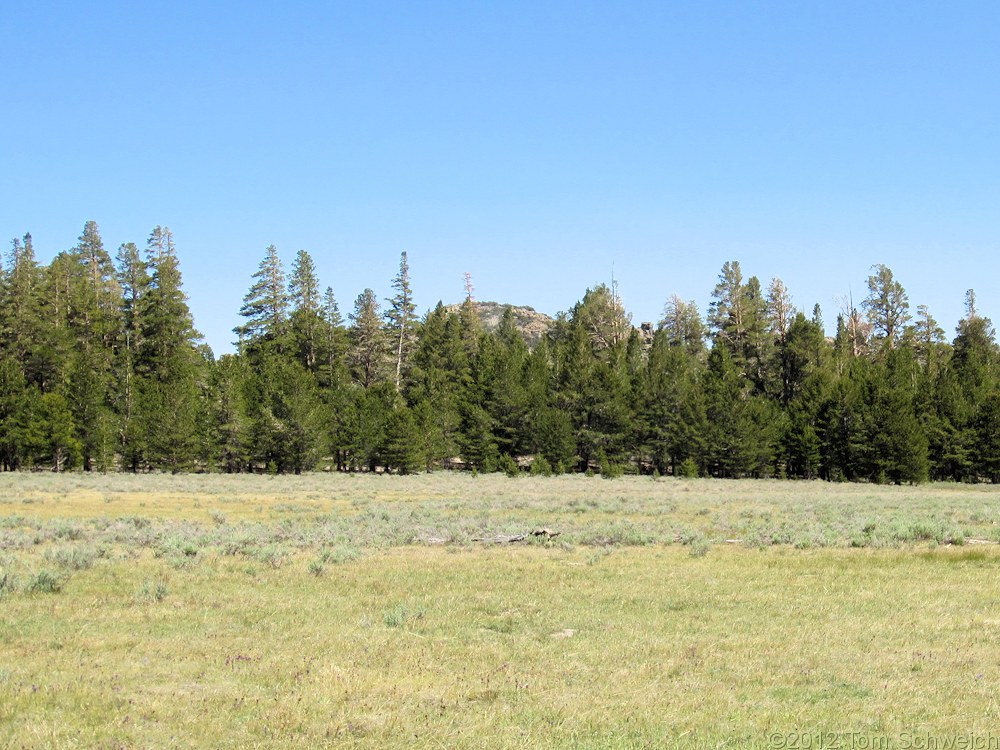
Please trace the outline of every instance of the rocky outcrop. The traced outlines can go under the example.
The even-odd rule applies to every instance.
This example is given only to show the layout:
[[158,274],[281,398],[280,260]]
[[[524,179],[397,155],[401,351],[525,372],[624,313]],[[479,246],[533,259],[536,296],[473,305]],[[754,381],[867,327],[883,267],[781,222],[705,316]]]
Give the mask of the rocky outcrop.
[[[485,302],[476,302],[475,304],[479,319],[485,331],[492,332],[498,327],[507,306],[511,308],[516,326],[521,332],[529,347],[534,347],[555,323],[555,319],[528,306],[518,306],[489,301]],[[655,331],[655,325],[650,322],[643,322],[638,328],[643,344],[647,347],[651,346]],[[454,304],[446,307],[449,312],[458,313],[462,305]]]
[[[530,348],[539,342],[554,322],[553,318],[528,306],[518,306],[489,301],[483,302],[475,301],[475,305],[479,319],[485,331],[490,332],[497,328],[507,307],[511,307],[515,324],[524,337]],[[462,305],[450,305],[447,309],[451,312],[458,312]]]

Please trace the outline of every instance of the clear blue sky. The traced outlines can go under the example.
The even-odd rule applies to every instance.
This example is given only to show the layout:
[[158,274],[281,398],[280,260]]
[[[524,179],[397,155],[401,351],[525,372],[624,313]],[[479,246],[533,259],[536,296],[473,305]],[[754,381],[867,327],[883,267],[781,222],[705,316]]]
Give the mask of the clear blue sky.
[[62,3],[4,2],[0,78],[4,114],[0,120],[0,239],[32,232],[41,261],[74,245],[86,219],[97,220],[110,253],[127,240],[142,244],[156,223],[173,228],[195,322],[218,354],[228,350],[241,301],[267,245],[274,243],[289,266],[297,250],[308,249],[346,314],[366,285],[384,298],[405,249],[420,310],[463,298],[463,271],[472,272],[478,298],[530,305],[550,314],[570,308],[589,287],[615,276],[634,321],[657,320],[670,293],[696,299],[704,312],[723,261],[738,259],[747,275],[782,276],[801,309],[820,302],[830,329],[842,296],[862,297],[871,264],[886,263],[906,287],[913,307],[926,303],[951,336],[963,308],[964,290],[975,287],[983,313],[1000,319],[1000,3],[992,2],[581,2]]

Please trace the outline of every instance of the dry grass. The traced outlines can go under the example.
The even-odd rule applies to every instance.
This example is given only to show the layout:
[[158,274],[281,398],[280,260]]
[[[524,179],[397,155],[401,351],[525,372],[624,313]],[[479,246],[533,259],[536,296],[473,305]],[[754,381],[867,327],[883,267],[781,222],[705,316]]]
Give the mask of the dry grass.
[[[900,739],[910,733],[985,735],[998,721],[1000,598],[995,586],[1000,550],[991,545],[956,547],[922,541],[888,549],[849,549],[850,518],[883,526],[935,519],[990,534],[997,505],[992,492],[963,487],[885,488],[787,483],[607,481],[574,477],[510,481],[493,477],[313,477],[280,479],[200,477],[34,477],[2,477],[0,576],[13,582],[0,592],[0,746],[38,748],[549,747],[553,748],[770,746],[770,733],[811,730]],[[757,525],[769,513],[769,525],[823,523],[840,541],[826,549],[714,544],[706,556],[693,556],[689,546],[661,543],[683,526],[717,542],[744,518]],[[543,522],[566,530],[576,544],[509,546],[403,544],[409,530],[507,528]],[[580,542],[615,521],[658,535],[652,544],[609,546]],[[59,591],[31,590],[26,584],[43,571],[60,579]]]
[[323,474],[288,477],[197,475],[172,476],[0,474],[0,516],[46,521],[56,519],[103,520],[137,516],[155,521],[258,523],[343,522],[353,529],[358,518],[395,527],[394,539],[415,540],[439,538],[461,543],[471,538],[540,526],[558,528],[569,542],[585,544],[662,543],[699,534],[714,542],[736,540],[748,546],[784,544],[802,547],[845,546],[886,546],[915,541],[960,542],[967,537],[995,542],[1000,540],[1000,509],[993,486],[944,484],[907,487],[811,482],[680,480],[627,477],[610,481],[579,476],[507,479],[500,475],[432,474],[409,477]]

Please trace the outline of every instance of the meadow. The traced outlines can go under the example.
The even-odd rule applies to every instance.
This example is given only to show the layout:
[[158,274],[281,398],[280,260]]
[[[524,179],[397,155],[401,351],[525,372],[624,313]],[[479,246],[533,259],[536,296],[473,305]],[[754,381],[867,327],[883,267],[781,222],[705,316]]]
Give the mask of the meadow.
[[[984,485],[886,486],[793,482],[564,477],[538,478],[440,473],[410,477],[318,474],[299,477],[0,474],[0,746],[16,748],[170,748],[453,747],[457,748],[924,747],[957,739],[989,741],[998,724],[1000,507],[995,489]],[[526,534],[515,544],[492,541]]]

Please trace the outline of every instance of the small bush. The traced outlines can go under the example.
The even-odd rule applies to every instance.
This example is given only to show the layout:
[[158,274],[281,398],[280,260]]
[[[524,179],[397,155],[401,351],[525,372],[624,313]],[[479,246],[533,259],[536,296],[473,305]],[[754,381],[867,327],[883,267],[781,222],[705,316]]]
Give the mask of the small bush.
[[333,564],[341,564],[355,560],[361,555],[356,548],[348,546],[338,546],[330,549],[324,550],[320,558],[321,562]]
[[711,546],[709,542],[705,537],[701,536],[690,544],[689,554],[693,557],[703,557],[708,554]]
[[[247,555],[254,547],[258,543],[258,538],[250,532],[243,532],[235,536],[227,536],[220,547],[221,555],[230,556]],[[229,527],[230,531],[233,528]]]
[[703,535],[696,529],[689,527],[682,527],[677,534],[677,541],[686,546],[691,545],[703,537]]
[[511,478],[517,478],[520,474],[520,469],[515,459],[510,454],[504,453],[500,458],[497,465],[497,469]]
[[602,462],[600,469],[600,474],[603,479],[616,479],[622,477],[625,473],[625,469],[623,465],[611,462]]
[[690,457],[683,460],[678,468],[678,473],[681,478],[693,479],[699,477],[699,471],[697,463]]
[[89,569],[93,564],[98,552],[94,549],[75,546],[64,546],[46,550],[44,556],[46,560],[62,568],[73,570],[80,570]]
[[318,559],[313,559],[309,564],[308,569],[311,574],[316,577],[321,576],[324,572],[324,566],[322,560]]
[[531,465],[530,472],[532,476],[550,476],[554,473],[551,465],[545,457],[541,455],[537,455],[534,459]]
[[84,529],[78,525],[63,521],[56,521],[51,530],[54,537],[58,539],[63,539],[73,541],[80,540],[84,534]]
[[282,546],[274,544],[270,544],[255,551],[252,556],[255,560],[272,568],[277,569],[284,563],[289,554],[287,549]]
[[851,536],[849,542],[849,546],[853,548],[860,548],[867,547],[872,545],[872,537],[866,534],[856,533]]
[[390,609],[383,612],[382,616],[383,622],[387,627],[394,628],[402,627],[409,623],[421,620],[425,615],[425,611],[421,608],[415,608],[404,603],[396,605]]
[[142,602],[157,603],[162,602],[168,594],[168,587],[163,579],[145,580],[137,592],[137,599]]
[[66,581],[65,577],[50,572],[46,570],[42,570],[30,576],[25,585],[25,591],[28,593],[57,593],[61,591]]
[[624,519],[583,531],[574,541],[585,546],[642,546],[655,543],[659,540],[654,532],[629,520]]

